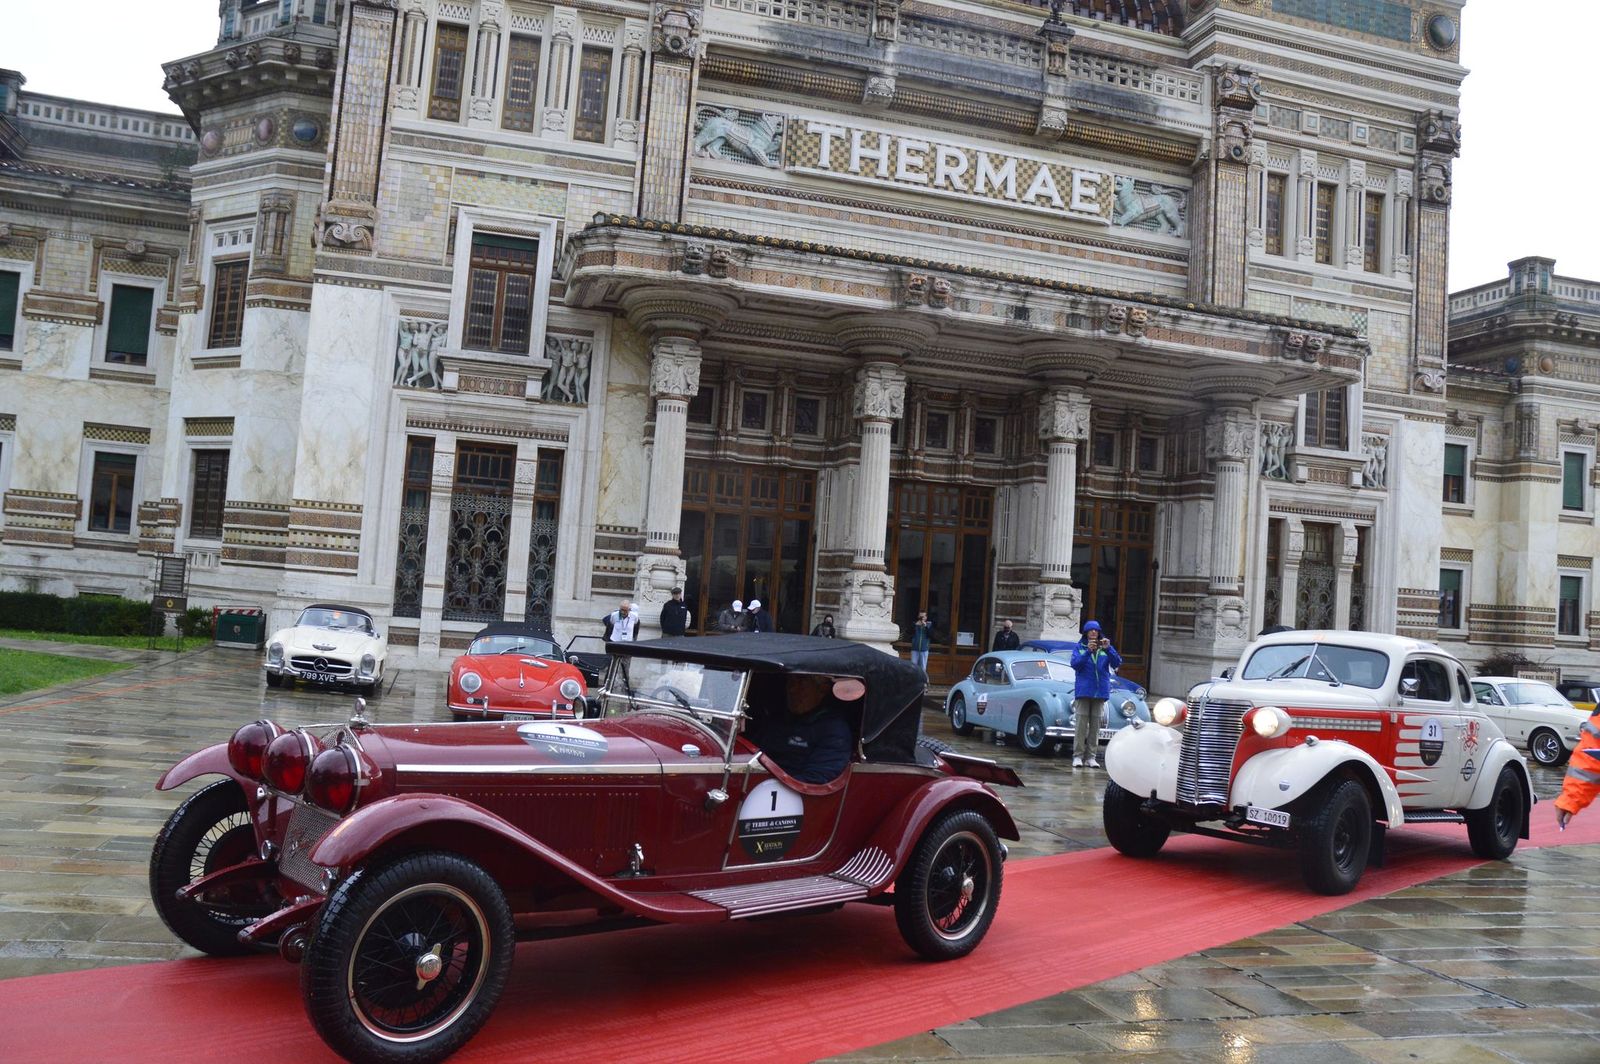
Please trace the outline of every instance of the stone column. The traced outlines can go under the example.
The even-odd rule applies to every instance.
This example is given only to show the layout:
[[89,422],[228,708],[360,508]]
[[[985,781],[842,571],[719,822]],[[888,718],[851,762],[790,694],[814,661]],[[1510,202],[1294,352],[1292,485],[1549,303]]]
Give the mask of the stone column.
[[1364,270],[1364,221],[1366,190],[1366,167],[1364,161],[1352,160],[1347,164],[1347,180],[1345,192],[1345,269],[1359,272]]
[[528,569],[538,465],[538,441],[518,441],[507,544],[506,585],[504,608],[506,618],[521,621],[525,615],[527,603]]
[[1191,258],[1190,290],[1195,299],[1224,306],[1244,305],[1248,210],[1248,164],[1253,137],[1254,112],[1261,99],[1261,84],[1256,74],[1239,66],[1214,69],[1211,94],[1214,110],[1214,132],[1209,156],[1197,166],[1194,202],[1202,213]]
[[1041,552],[1041,582],[1030,595],[1028,631],[1043,639],[1076,639],[1081,610],[1081,593],[1071,585],[1078,445],[1089,436],[1090,406],[1088,398],[1075,388],[1052,387],[1040,396],[1038,432],[1047,454],[1047,467],[1044,506],[1044,536]]
[[1351,598],[1354,568],[1359,546],[1358,534],[1355,524],[1349,520],[1340,523],[1340,532],[1336,565],[1335,592],[1335,629],[1345,630],[1349,628],[1351,616]]
[[1452,160],[1460,151],[1460,133],[1456,117],[1432,110],[1419,121],[1418,202],[1414,268],[1416,284],[1416,344],[1413,371],[1413,391],[1443,395],[1446,335],[1448,232],[1452,185]]
[[[1249,189],[1249,226],[1247,241],[1250,248],[1260,251],[1265,248],[1266,214],[1266,164],[1268,160],[1267,144],[1253,141],[1249,149],[1248,183]],[[1280,205],[1280,209],[1286,209],[1286,205]]]
[[467,123],[470,128],[494,128],[496,124],[496,107],[499,95],[499,65],[502,36],[501,19],[503,12],[500,0],[481,0],[474,53],[473,77],[467,111]]
[[454,435],[436,435],[430,490],[427,543],[419,622],[418,654],[425,657],[439,652],[440,645],[450,522],[451,502],[455,474],[456,444]]
[[319,209],[318,239],[323,251],[372,252],[377,213],[374,200],[387,132],[387,92],[397,11],[379,0],[354,0],[345,7],[345,28],[340,40],[344,50],[338,66],[328,141],[330,145],[326,200]]
[[429,14],[422,0],[409,0],[401,10],[399,30],[399,52],[395,75],[394,110],[397,117],[415,119],[421,116],[423,98],[427,90],[425,79],[427,64],[425,45]]
[[625,24],[623,32],[623,45],[619,75],[617,113],[613,146],[618,147],[636,144],[639,138],[639,121],[645,50],[649,32],[644,24],[630,21]]
[[1314,151],[1300,150],[1298,157],[1298,172],[1295,195],[1296,229],[1295,256],[1301,264],[1315,263],[1316,246],[1315,235],[1316,212],[1315,207],[1318,178],[1318,157]]
[[1285,518],[1281,563],[1282,569],[1280,588],[1280,612],[1279,623],[1291,627],[1297,627],[1299,622],[1298,585],[1299,568],[1304,555],[1305,545],[1304,521],[1298,517],[1290,516]]
[[838,622],[843,637],[888,647],[899,635],[892,615],[894,591],[893,579],[884,569],[890,485],[892,423],[903,415],[907,377],[895,362],[868,362],[857,372],[852,399],[852,413],[860,424],[861,440],[854,490],[850,544],[853,553],[852,570],[848,575]]
[[1227,407],[1219,411],[1207,424],[1208,456],[1215,461],[1215,479],[1210,571],[1209,579],[1211,595],[1238,595],[1242,587],[1242,553],[1249,465],[1256,431],[1253,415],[1245,408]]
[[1392,249],[1392,273],[1398,279],[1408,279],[1412,272],[1410,229],[1411,203],[1414,185],[1413,175],[1406,171],[1396,172],[1391,217],[1388,224]]
[[675,222],[681,220],[694,100],[695,70],[698,57],[703,10],[702,0],[656,0],[652,9],[652,62],[649,82],[638,212],[641,217]]
[[540,125],[545,133],[566,133],[570,127],[568,104],[574,60],[574,40],[578,30],[577,14],[573,9],[557,7],[553,11],[551,17],[551,37],[544,108]]

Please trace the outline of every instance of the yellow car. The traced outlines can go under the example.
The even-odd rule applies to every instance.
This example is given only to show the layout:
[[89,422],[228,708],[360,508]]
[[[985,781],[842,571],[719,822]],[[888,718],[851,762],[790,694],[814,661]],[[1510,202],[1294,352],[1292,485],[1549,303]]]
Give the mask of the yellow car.
[[1573,680],[1560,682],[1557,687],[1562,696],[1578,708],[1592,715],[1600,701],[1600,681],[1580,680]]

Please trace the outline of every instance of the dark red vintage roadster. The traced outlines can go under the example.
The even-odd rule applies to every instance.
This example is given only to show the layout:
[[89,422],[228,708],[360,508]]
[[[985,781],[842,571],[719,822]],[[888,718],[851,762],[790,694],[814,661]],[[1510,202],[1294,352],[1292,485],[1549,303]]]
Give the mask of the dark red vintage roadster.
[[[943,752],[917,737],[924,675],[910,664],[854,643],[799,636],[754,634],[617,644],[595,720],[381,725],[357,715],[346,725],[285,730],[263,719],[174,766],[157,785],[166,791],[208,774],[226,777],[193,793],[170,818],[152,849],[152,898],[168,926],[189,945],[216,956],[273,948],[301,966],[301,988],[311,1022],[330,1046],[351,1060],[438,1061],[460,1047],[483,1025],[506,984],[515,941],[654,923],[707,923],[865,903],[891,907],[906,943],[929,960],[960,958],[979,944],[997,913],[1006,839],[1018,838],[1012,818],[990,784],[1021,785],[1014,773],[989,761]],[[831,689],[829,708],[849,722],[853,755],[828,782],[801,783],[749,740],[774,715],[785,715],[796,675]]]

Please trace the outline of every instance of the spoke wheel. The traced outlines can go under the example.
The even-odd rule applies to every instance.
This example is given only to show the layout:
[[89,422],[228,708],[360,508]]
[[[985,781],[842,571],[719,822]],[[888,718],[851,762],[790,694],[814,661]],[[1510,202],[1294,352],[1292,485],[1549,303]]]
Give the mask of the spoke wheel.
[[302,994],[314,1026],[332,1048],[350,1058],[396,1064],[440,1060],[464,1044],[485,1022],[504,986],[515,946],[512,917],[503,894],[490,876],[473,863],[451,854],[423,853],[406,856],[378,869],[365,869],[343,882],[324,908],[302,968]]
[[1538,764],[1548,767],[1558,766],[1567,759],[1567,751],[1556,733],[1547,729],[1538,729],[1529,740],[1529,753]]
[[955,734],[963,736],[970,735],[974,727],[967,717],[966,703],[962,694],[958,693],[953,696],[950,706],[949,715],[952,728]]
[[1002,882],[1002,866],[999,843],[991,824],[982,814],[970,810],[947,813],[924,834],[895,887],[896,922],[907,943],[928,960],[946,960],[966,955],[981,941],[996,913]]
[[179,900],[175,892],[194,880],[249,859],[256,851],[256,839],[243,789],[230,779],[216,782],[195,793],[177,809],[167,821],[153,846],[148,874],[152,900],[163,921],[183,942],[205,953],[218,956],[243,955],[255,949],[238,941],[238,931],[277,910],[283,902],[273,884],[273,866],[265,864],[261,878],[212,889],[194,898]]

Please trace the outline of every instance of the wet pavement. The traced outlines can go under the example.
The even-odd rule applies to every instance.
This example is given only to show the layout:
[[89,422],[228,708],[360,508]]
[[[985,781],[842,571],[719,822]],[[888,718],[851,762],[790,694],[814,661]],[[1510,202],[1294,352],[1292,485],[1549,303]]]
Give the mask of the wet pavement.
[[[1255,1064],[1345,1062],[1600,1062],[1600,909],[1594,889],[1600,846],[1519,850],[1511,862],[1491,864],[1128,975],[840,1058],[849,1061],[985,1059],[1044,1061]],[[147,895],[146,868],[151,841],[182,795],[155,792],[158,775],[188,752],[226,738],[240,723],[266,714],[287,727],[346,719],[353,701],[349,693],[265,689],[255,652],[208,649],[179,656],[146,654],[128,671],[0,701],[0,978],[190,955],[156,917]],[[1023,832],[1012,859],[1104,846],[1099,804],[1105,774],[1071,767],[1066,756],[1038,757],[992,743],[985,732],[957,738],[939,714],[929,711],[924,734],[1018,767],[1028,787],[1005,796]],[[381,722],[444,720],[443,670],[399,673],[368,712]],[[1535,789],[1545,799],[1559,791],[1560,773],[1534,767]],[[1202,905],[1174,879],[1174,897],[1182,905]],[[106,648],[77,648],[98,657]]]

